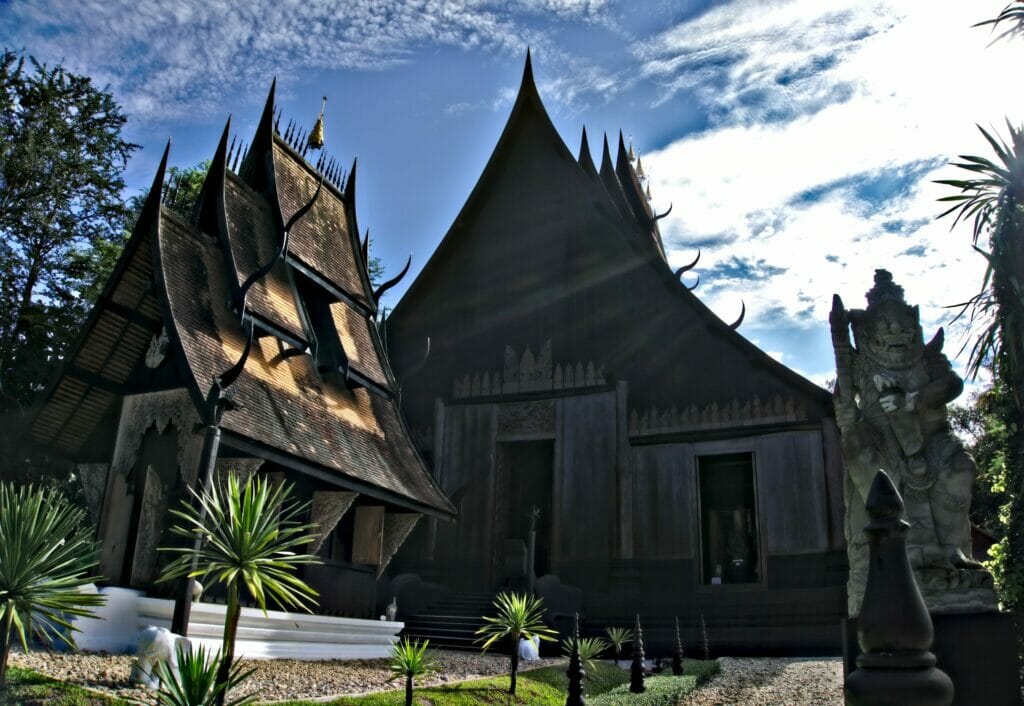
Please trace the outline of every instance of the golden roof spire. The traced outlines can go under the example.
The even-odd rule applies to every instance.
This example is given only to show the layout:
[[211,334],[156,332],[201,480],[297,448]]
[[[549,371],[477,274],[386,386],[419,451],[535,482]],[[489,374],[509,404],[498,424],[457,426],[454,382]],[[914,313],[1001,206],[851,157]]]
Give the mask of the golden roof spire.
[[323,96],[321,109],[317,120],[312,130],[309,135],[307,143],[309,148],[316,149],[322,148],[324,144],[324,129],[323,118],[327,97]]

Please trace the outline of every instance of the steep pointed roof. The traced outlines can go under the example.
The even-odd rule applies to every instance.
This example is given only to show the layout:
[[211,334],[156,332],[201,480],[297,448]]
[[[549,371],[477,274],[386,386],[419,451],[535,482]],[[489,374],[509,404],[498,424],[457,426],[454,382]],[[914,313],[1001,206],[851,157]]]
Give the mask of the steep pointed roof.
[[[229,392],[234,403],[220,422],[226,445],[400,506],[444,517],[456,512],[416,453],[394,397],[395,383],[372,318],[375,306],[360,245],[355,235],[354,190],[339,191],[274,131],[273,87],[249,153],[237,175],[227,168],[228,124],[222,136],[192,219],[184,219],[160,202],[166,153],[140,219],[107,290],[112,304],[99,303],[74,360],[84,351],[88,361],[114,360],[117,369],[98,368],[88,378],[97,384],[82,391],[74,368],[67,365],[41,404],[34,429],[38,442],[51,444],[70,457],[81,457],[84,445],[96,434],[100,419],[112,413],[121,395],[149,391],[143,358],[156,333],[165,332],[175,373],[162,383],[187,387],[199,409],[212,383],[240,359],[248,338],[240,317],[256,331],[249,360]],[[316,199],[284,239],[285,226],[315,195]],[[82,399],[65,404],[76,393],[98,411],[76,417]],[[317,354],[323,346],[333,346],[331,356]]]
[[[815,415],[827,414],[828,394],[777,362],[729,327],[682,285],[667,265],[650,212],[631,166],[628,173],[617,173],[606,139],[598,182],[588,164],[587,139],[582,138],[579,159],[570,154],[543,107],[528,62],[512,112],[477,183],[440,245],[388,319],[388,338],[392,361],[403,390],[403,406],[415,426],[431,426],[435,398],[451,396],[453,380],[469,373],[500,369],[506,346],[516,351],[535,350],[550,340],[553,359],[567,365],[603,364],[607,375],[629,381],[631,403],[638,407],[701,404],[731,404],[734,400],[796,398]],[[634,208],[626,199],[629,192],[644,200]],[[430,338],[431,354],[423,363],[423,343]]]
[[622,192],[630,211],[640,230],[647,235],[657,248],[661,257],[667,261],[656,219],[649,206],[638,177],[624,143],[621,130],[618,137],[618,148],[615,169],[616,176],[622,188]]
[[601,183],[601,178],[593,161],[589,145],[586,128],[585,125],[582,130],[578,162],[588,176],[597,183]]
[[603,139],[601,164],[599,173],[605,188],[621,216],[628,221],[632,221],[633,214],[627,202],[612,159],[607,136],[606,134]]

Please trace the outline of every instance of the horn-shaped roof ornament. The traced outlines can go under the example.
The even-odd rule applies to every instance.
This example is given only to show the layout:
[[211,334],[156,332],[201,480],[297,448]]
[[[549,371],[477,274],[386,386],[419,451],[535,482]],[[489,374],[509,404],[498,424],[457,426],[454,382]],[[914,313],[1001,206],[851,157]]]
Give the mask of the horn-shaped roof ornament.
[[373,294],[375,301],[379,302],[384,293],[399,283],[407,273],[411,265],[411,253],[406,264],[402,270],[396,276],[379,286]]
[[692,269],[697,265],[699,261],[701,256],[701,252],[698,247],[698,252],[694,260],[690,263],[686,265],[679,267],[675,272],[676,276],[680,277],[686,272]]
[[733,330],[737,330],[743,321],[745,316],[745,302],[741,301],[741,312],[739,316],[733,323],[729,324],[729,328]]

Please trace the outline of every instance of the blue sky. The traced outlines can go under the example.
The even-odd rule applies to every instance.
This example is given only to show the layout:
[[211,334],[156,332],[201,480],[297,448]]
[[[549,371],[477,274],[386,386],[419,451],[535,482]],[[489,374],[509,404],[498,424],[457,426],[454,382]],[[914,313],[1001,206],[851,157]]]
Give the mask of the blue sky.
[[[930,180],[952,176],[947,163],[959,153],[982,153],[987,149],[973,124],[1001,126],[1004,116],[1024,120],[1024,93],[1005,88],[1024,55],[1021,45],[989,45],[990,35],[969,25],[999,12],[1000,1],[967,3],[950,0],[767,0],[622,2],[609,0],[402,1],[249,0],[245,2],[136,0],[0,1],[0,42],[50,62],[58,61],[109,86],[131,117],[127,136],[143,146],[129,165],[128,180],[134,192],[149,183],[164,140],[173,138],[172,163],[186,167],[210,156],[229,112],[240,137],[250,137],[272,77],[277,76],[283,114],[310,128],[325,94],[327,151],[345,163],[359,157],[359,223],[372,231],[375,252],[393,272],[413,253],[411,281],[450,225],[483,168],[512,106],[527,45],[532,47],[538,85],[558,130],[575,152],[584,123],[592,137],[622,129],[639,149],[658,211],[675,204],[661,225],[672,265],[685,264],[701,248],[699,296],[726,321],[734,320],[744,300],[748,312],[740,332],[785,363],[819,383],[833,375],[826,314],[834,291],[850,306],[862,306],[875,267],[888,267],[921,309],[927,336],[952,317],[946,306],[967,299],[980,279],[983,262],[969,248],[969,233],[934,220],[942,191]],[[955,329],[947,335],[948,353],[955,354],[963,340]]]

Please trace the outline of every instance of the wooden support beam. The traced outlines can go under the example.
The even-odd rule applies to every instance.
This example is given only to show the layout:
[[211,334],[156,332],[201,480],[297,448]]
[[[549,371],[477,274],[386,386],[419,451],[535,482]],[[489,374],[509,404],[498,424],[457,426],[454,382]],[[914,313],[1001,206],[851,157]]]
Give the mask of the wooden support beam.
[[157,334],[163,329],[163,323],[161,320],[152,318],[140,313],[136,310],[128,307],[106,296],[102,296],[98,301],[99,306],[107,310],[152,333]]

